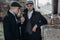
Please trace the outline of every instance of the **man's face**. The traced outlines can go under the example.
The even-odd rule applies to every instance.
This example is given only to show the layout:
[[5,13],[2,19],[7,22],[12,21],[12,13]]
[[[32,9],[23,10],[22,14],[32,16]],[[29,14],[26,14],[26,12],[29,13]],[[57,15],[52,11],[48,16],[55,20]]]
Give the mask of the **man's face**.
[[19,7],[15,7],[15,9],[14,9],[16,14],[18,14],[20,10],[20,8]]
[[25,7],[29,10],[27,11],[32,11],[33,9],[33,5],[31,4],[29,4]]

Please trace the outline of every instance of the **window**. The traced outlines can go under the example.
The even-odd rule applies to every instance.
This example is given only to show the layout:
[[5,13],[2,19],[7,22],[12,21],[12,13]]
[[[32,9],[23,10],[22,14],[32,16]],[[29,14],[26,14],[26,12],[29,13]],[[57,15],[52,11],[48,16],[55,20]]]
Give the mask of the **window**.
[[37,2],[37,6],[36,4],[38,11],[39,11],[43,14],[51,14],[53,10],[52,4],[52,0],[38,0]]

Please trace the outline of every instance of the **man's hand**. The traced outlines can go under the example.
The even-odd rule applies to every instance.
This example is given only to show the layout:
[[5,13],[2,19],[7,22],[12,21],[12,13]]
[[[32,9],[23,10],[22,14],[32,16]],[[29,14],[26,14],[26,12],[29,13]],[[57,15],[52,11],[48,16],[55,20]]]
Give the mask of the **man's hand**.
[[25,19],[22,15],[20,19],[22,24],[24,24],[22,23],[26,20]]
[[34,32],[36,32],[37,26],[38,25],[34,25],[33,29],[31,30]]

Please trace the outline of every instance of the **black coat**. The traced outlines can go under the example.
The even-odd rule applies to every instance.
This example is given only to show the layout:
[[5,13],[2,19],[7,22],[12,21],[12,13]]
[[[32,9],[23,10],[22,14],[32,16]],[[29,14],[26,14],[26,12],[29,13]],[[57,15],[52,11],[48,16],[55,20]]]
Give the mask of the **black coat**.
[[20,23],[17,23],[14,15],[8,11],[6,16],[5,17],[3,21],[3,25],[4,31],[5,40],[15,40],[19,39],[20,40],[20,30],[19,29]]
[[[40,33],[41,35],[41,31],[40,26],[47,24],[47,20],[39,13],[41,12],[38,12],[34,10],[33,9],[33,13],[31,19],[31,21],[32,29],[36,23],[38,27],[36,32],[33,32],[31,37],[34,37],[31,39],[35,40],[39,40],[39,37],[41,37]],[[28,13],[27,15],[28,11],[29,10],[25,10],[24,13],[25,20],[24,25],[24,27],[22,27],[22,34],[24,37],[24,33],[26,36],[27,33],[25,34],[26,27],[26,25],[28,21],[27,22],[28,18]]]

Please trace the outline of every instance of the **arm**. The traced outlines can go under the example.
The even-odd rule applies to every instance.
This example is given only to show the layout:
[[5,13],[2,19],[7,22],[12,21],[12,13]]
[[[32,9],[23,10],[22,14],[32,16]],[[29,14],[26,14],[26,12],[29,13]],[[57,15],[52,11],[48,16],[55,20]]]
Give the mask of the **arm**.
[[37,23],[38,27],[39,29],[40,27],[40,26],[48,24],[47,20],[44,18],[44,16],[39,13],[39,22]]
[[39,18],[37,22],[36,20],[36,23],[33,28],[32,31],[36,32],[36,29],[39,29],[41,25],[43,25],[47,24],[47,21],[38,11],[37,16],[40,16],[37,18]]
[[11,18],[10,23],[11,21],[11,30],[13,31],[11,31],[13,35],[14,40],[15,39],[18,39],[20,36],[20,32],[19,28],[21,25],[21,23],[17,23],[15,19],[16,18]]
[[5,17],[3,21],[3,25],[4,33],[5,40],[7,40],[11,39],[11,32],[9,31],[11,31],[9,22],[9,18],[7,17]]

